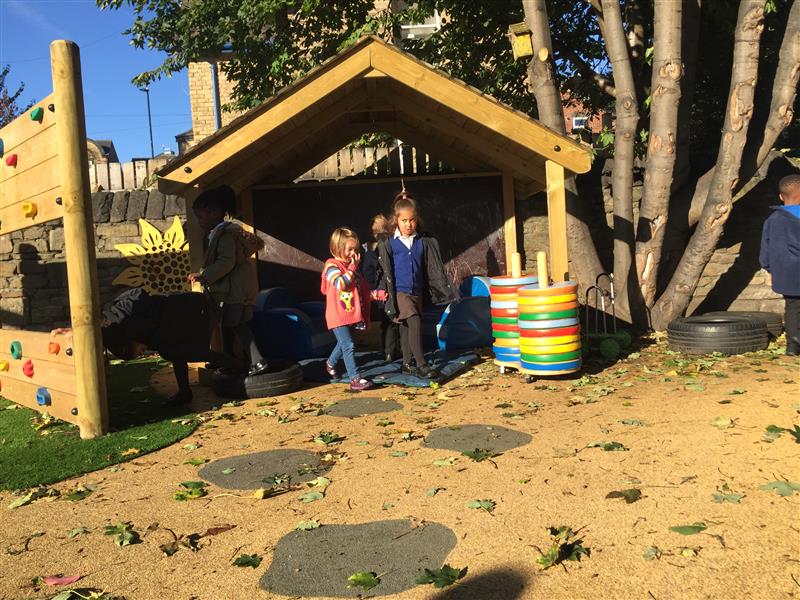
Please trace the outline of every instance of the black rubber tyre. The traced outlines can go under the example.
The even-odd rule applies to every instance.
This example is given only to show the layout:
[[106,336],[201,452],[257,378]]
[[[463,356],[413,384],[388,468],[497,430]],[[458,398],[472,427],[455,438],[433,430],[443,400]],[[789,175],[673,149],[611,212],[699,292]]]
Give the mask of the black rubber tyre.
[[270,368],[267,373],[245,378],[228,376],[221,373],[215,373],[212,380],[212,390],[219,396],[225,398],[245,399],[275,396],[289,393],[295,391],[301,387],[303,380],[303,373],[301,368],[297,363],[278,359],[269,360]]
[[750,318],[758,318],[763,319],[766,323],[769,335],[773,338],[779,337],[783,331],[783,319],[782,315],[778,313],[758,311],[715,311],[702,316],[738,316]]
[[723,316],[714,316],[704,315],[677,319],[668,325],[668,342],[671,350],[689,354],[709,354],[717,352],[727,355],[741,354],[765,349],[768,345],[769,339],[766,323],[763,319],[729,315]]

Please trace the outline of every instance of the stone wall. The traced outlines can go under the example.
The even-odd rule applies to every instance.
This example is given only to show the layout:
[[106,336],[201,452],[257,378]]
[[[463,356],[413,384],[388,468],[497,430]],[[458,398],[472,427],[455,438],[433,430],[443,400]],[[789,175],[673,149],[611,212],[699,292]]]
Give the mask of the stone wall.
[[[62,222],[57,220],[0,236],[0,326],[5,327],[23,327],[29,329],[48,330],[53,327],[67,325],[69,320],[66,268],[64,250],[64,236]],[[113,247],[121,243],[141,243],[141,233],[138,220],[143,217],[162,232],[168,228],[176,215],[185,216],[185,204],[182,198],[162,194],[156,190],[133,190],[135,191],[101,192],[92,195],[99,285],[102,301],[107,302],[124,289],[111,283],[130,263]]]

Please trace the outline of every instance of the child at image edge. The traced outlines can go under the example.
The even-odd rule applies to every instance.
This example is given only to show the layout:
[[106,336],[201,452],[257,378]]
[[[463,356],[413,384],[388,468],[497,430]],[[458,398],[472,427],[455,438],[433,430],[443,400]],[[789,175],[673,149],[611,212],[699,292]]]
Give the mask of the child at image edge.
[[[326,363],[326,370],[333,380],[339,380],[339,374],[336,370],[337,363],[343,358],[350,382],[351,391],[358,392],[374,388],[374,383],[359,376],[354,354],[354,347],[351,328],[364,329],[369,325],[370,304],[371,296],[367,282],[358,270],[360,261],[359,240],[355,232],[347,228],[338,228],[332,234],[329,247],[332,258],[328,259],[324,265],[321,280],[321,292],[326,296],[326,322],[328,327],[335,335],[337,343]],[[375,292],[376,297],[383,297],[382,292]]]
[[788,175],[779,181],[779,197],[785,206],[778,206],[765,222],[763,227],[760,256],[760,265],[770,274],[772,290],[785,298],[785,314],[784,318],[787,342],[786,354],[792,356],[800,355],[800,175]]
[[[383,277],[381,287],[386,293],[385,310],[388,317],[399,324],[403,362],[402,371],[424,378],[435,379],[440,375],[426,364],[422,344],[422,304],[424,298],[437,305],[450,303],[458,298],[445,272],[437,240],[421,230],[420,218],[416,202],[410,194],[403,190],[393,199],[393,209],[387,237],[378,243],[378,255]],[[412,355],[416,364],[411,366]]]

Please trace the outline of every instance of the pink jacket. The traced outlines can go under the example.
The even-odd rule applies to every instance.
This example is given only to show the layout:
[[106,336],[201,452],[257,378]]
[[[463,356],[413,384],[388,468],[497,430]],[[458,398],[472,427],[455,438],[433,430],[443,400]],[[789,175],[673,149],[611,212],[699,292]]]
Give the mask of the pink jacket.
[[329,329],[337,327],[354,325],[363,321],[365,325],[369,326],[370,304],[370,293],[367,283],[362,275],[356,270],[350,268],[343,262],[334,258],[326,260],[321,277],[321,291],[326,297],[326,322]]

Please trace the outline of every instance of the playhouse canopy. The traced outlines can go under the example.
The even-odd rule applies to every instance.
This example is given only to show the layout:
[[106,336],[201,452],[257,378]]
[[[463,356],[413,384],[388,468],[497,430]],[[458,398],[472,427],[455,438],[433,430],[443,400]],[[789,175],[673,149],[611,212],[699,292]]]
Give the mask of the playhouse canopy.
[[591,156],[587,148],[397,48],[369,35],[335,56],[288,87],[207,138],[158,172],[160,190],[171,193],[187,192],[186,187],[203,188],[225,183],[240,191],[255,184],[290,182],[365,132],[386,132],[466,172],[498,171],[514,178],[518,197],[524,197],[546,188],[546,161],[562,166],[567,175],[589,171]]

